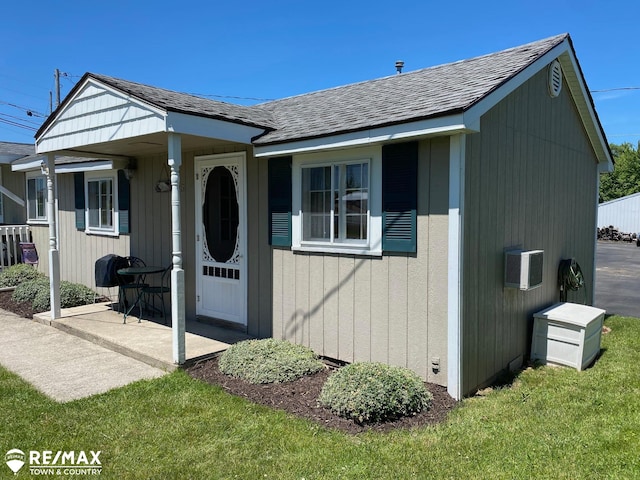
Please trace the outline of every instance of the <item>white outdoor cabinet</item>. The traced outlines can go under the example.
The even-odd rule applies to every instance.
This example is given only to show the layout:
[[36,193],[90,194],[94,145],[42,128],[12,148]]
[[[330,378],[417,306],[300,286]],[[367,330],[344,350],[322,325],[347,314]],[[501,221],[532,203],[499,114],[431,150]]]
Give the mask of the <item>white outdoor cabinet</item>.
[[605,312],[604,310],[589,306],[571,303],[558,303],[550,307],[534,314],[534,322],[531,355],[531,360],[538,360],[543,363],[558,364],[573,367],[581,371],[593,362],[600,350],[601,335]]

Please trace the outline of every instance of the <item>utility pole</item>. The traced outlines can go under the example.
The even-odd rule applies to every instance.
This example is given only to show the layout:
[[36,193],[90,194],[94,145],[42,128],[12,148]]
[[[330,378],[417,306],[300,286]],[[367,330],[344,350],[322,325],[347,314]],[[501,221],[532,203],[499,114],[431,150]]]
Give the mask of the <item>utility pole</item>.
[[56,91],[56,109],[60,104],[60,74],[59,69],[56,68],[54,72],[55,85]]

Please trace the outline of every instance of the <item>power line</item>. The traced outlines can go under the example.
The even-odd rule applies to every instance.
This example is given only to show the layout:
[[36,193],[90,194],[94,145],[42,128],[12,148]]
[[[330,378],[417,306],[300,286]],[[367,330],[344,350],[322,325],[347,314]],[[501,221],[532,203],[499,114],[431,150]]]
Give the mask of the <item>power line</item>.
[[0,117],[0,123],[2,123],[13,126],[33,131],[33,132],[37,131],[37,128],[19,123],[14,121],[8,120]]
[[37,122],[32,121],[34,120],[23,119],[22,117],[18,117],[5,113],[0,112],[0,116],[8,117],[9,118],[23,122],[26,122],[34,125],[38,125],[41,123]]
[[605,89],[593,90],[589,90],[593,93],[598,93],[615,91],[630,90],[640,90],[640,87],[618,87],[614,88]]
[[47,115],[41,113],[27,107],[22,106],[1,100],[0,99],[0,104],[2,104],[10,106],[24,111],[30,116],[34,116],[44,118],[46,118]]
[[239,96],[221,95],[211,94],[189,93],[187,94],[202,97],[207,97],[222,98],[242,100],[265,101],[271,101],[276,99],[268,98],[245,97]]

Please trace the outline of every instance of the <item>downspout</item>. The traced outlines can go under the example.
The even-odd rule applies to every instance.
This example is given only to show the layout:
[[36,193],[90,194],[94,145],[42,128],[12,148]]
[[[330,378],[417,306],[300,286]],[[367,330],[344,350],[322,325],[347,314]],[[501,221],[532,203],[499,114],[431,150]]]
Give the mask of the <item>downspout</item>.
[[179,170],[182,162],[181,147],[181,135],[173,133],[168,133],[168,164],[170,168],[171,192],[172,254],[171,289],[173,356],[174,363],[179,365],[184,364],[186,359],[185,340],[185,282],[184,271],[182,267],[181,234],[181,213],[180,180]]
[[57,195],[55,177],[55,155],[52,153],[48,153],[46,163],[43,167],[44,172],[47,177],[47,214],[49,226],[49,263],[50,295],[51,321],[61,317],[60,298],[60,263],[58,246],[56,213]]
[[461,399],[463,395],[463,320],[463,277],[464,201],[465,179],[465,149],[466,135],[460,134],[450,136],[449,187],[448,238],[448,316],[447,391],[454,399]]

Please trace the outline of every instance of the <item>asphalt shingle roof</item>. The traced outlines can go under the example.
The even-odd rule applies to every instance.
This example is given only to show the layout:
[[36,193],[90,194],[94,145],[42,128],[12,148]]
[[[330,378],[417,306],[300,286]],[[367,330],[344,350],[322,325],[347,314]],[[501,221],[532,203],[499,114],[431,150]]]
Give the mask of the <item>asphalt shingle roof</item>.
[[200,116],[210,117],[256,127],[269,129],[275,127],[272,116],[268,111],[204,98],[189,94],[181,93],[99,74],[89,73],[88,76],[145,101],[165,110]]
[[312,138],[413,121],[465,111],[568,37],[563,34],[499,52],[466,60],[373,80],[278,100],[256,106],[272,113],[277,123],[277,128],[257,139],[254,143],[260,145]]
[[10,142],[0,142],[0,154],[18,155],[25,156],[35,153],[35,144],[16,143]]
[[[470,59],[401,74],[282,99],[252,106],[244,106],[208,99],[94,73],[87,73],[85,77],[93,78],[164,110],[217,119],[264,129],[265,133],[255,138],[253,144],[262,145],[282,143],[357,131],[426,119],[465,111],[516,75],[550,50],[569,37],[566,33],[517,47]],[[49,118],[36,135],[40,135],[52,117]]]

